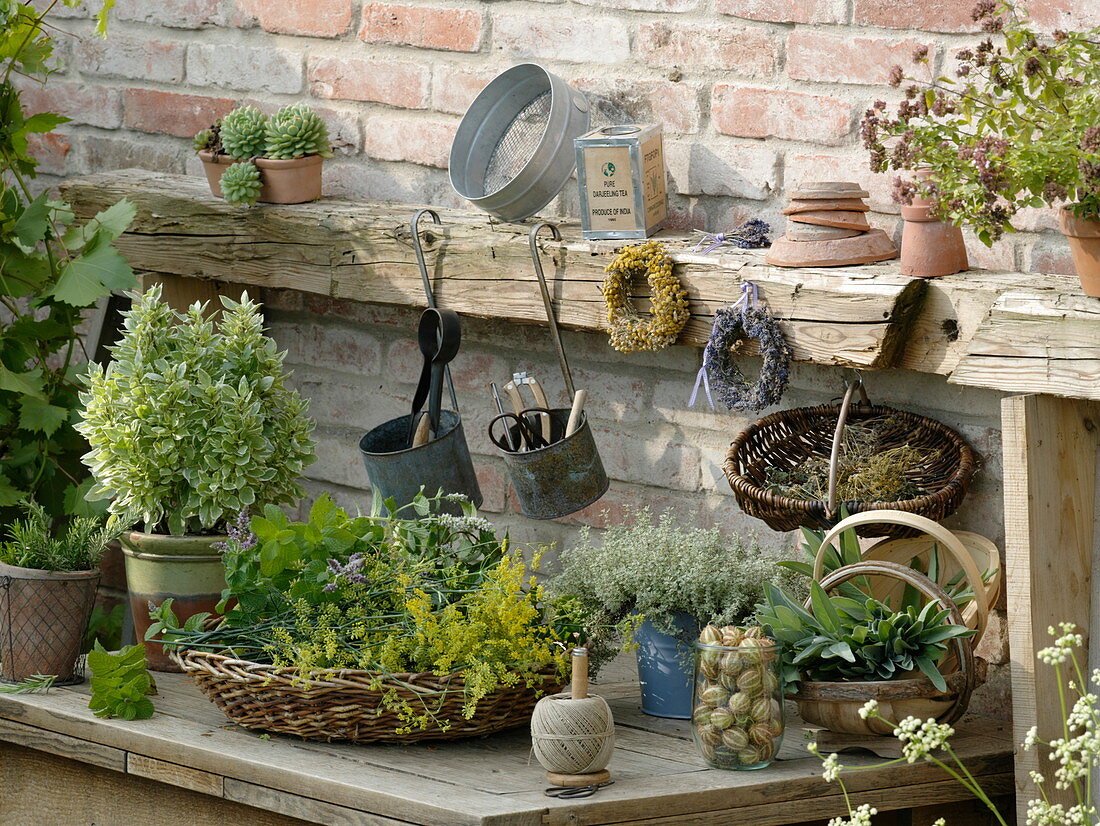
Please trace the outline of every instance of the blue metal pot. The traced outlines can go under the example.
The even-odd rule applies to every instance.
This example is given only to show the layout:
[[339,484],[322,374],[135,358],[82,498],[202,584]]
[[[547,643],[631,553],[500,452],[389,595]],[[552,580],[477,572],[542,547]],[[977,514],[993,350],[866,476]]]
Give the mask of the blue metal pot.
[[698,636],[700,625],[697,619],[686,613],[676,614],[677,635],[670,635],[659,631],[648,621],[643,622],[636,631],[638,669],[643,712],[652,716],[679,719],[690,719],[692,715],[692,695],[694,671],[694,655],[693,642]]

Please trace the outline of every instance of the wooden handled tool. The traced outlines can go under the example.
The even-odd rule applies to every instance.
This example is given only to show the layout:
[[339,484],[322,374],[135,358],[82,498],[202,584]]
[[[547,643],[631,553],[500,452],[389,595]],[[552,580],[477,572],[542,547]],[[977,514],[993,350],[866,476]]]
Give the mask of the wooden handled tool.
[[565,433],[565,437],[572,435],[580,425],[581,417],[587,394],[586,390],[582,389],[576,391],[573,400],[568,422]]

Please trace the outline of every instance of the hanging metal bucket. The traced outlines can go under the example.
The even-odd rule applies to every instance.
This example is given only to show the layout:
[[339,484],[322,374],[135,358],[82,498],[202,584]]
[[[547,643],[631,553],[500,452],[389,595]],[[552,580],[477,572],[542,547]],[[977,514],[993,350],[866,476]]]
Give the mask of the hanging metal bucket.
[[598,500],[608,490],[609,482],[586,416],[582,418],[580,426],[569,436],[563,438],[570,414],[570,409],[558,408],[551,411],[551,444],[543,448],[518,452],[498,451],[507,466],[523,515],[536,519],[553,519],[568,515],[584,508]]
[[[483,502],[459,414],[450,410],[440,410],[440,433],[436,439],[417,447],[408,447],[411,414],[392,419],[374,428],[362,437],[359,446],[372,489],[384,499],[393,498],[400,507],[412,501],[421,487],[429,497],[441,489],[445,492],[465,494],[477,507]],[[456,502],[442,510],[461,515],[461,507]]]

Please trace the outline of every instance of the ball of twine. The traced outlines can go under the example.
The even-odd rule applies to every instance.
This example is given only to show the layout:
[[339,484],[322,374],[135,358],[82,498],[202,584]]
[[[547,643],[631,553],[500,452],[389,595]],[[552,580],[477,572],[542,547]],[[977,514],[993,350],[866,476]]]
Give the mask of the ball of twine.
[[594,696],[581,699],[571,699],[568,692],[545,697],[539,701],[534,710],[531,725],[534,754],[539,763],[549,772],[565,774],[587,774],[603,770],[610,761],[614,747],[614,722],[610,708],[602,697]]

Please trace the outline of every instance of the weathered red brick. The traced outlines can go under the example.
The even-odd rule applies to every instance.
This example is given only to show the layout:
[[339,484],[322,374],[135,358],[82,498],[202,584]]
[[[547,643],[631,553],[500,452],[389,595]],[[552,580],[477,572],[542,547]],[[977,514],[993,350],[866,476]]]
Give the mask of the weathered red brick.
[[122,21],[141,22],[174,28],[195,29],[222,24],[221,0],[157,0],[153,3],[148,0],[117,0],[112,16]]
[[62,80],[52,80],[46,84],[26,82],[19,84],[23,105],[28,113],[53,112],[69,117],[74,123],[90,125],[108,129],[118,128],[122,120],[122,104],[118,90],[96,85]]
[[1079,31],[1089,28],[1100,26],[1100,5],[1094,2],[1082,2],[1082,0],[1031,0],[1027,5],[1027,9],[1035,25],[1043,31],[1051,32],[1056,29],[1071,31]]
[[38,161],[37,172],[60,176],[66,173],[66,160],[71,148],[71,143],[67,136],[56,132],[28,135],[29,153]]
[[900,207],[892,200],[892,182],[897,173],[876,174],[870,170],[866,152],[860,150],[848,153],[788,153],[785,159],[784,182],[787,189],[792,189],[801,184],[814,181],[848,181],[858,183],[871,194],[867,203],[876,211],[898,213]]
[[478,10],[418,6],[384,3],[371,3],[364,8],[359,38],[369,43],[387,43],[433,49],[469,52],[477,51],[480,47],[483,17]]
[[712,24],[704,27],[691,23],[666,22],[662,20],[640,25],[637,31],[636,48],[643,61],[652,66],[707,70],[729,70],[745,76],[769,76],[774,74],[782,43],[770,33],[759,29],[749,29],[728,24]]
[[425,108],[428,103],[430,83],[430,69],[420,62],[334,57],[314,57],[309,60],[308,77],[312,94],[318,97],[377,102],[405,108]]
[[926,78],[930,75],[929,64],[914,64],[912,58],[918,47],[928,48],[930,64],[935,58],[934,44],[910,38],[899,41],[876,37],[853,36],[849,33],[840,35],[801,29],[795,31],[788,37],[786,64],[789,76],[801,80],[876,85],[888,82],[891,66],[902,65],[908,74],[918,78]]
[[687,195],[708,195],[763,200],[774,194],[778,187],[781,158],[775,147],[760,141],[737,142],[729,139],[715,139],[704,143],[693,139],[665,141],[665,158],[674,191]]
[[629,30],[627,21],[619,18],[585,18],[560,15],[534,15],[527,13],[499,13],[493,19],[493,49],[514,57],[525,58],[548,58],[576,62],[621,63],[629,59]]
[[744,87],[727,84],[715,84],[712,94],[711,116],[716,129],[721,133],[738,136],[760,138],[773,137],[834,145],[843,143],[852,131],[854,123],[854,108],[852,104],[839,98],[777,90]]
[[446,121],[423,118],[402,118],[378,115],[367,118],[364,123],[364,152],[373,158],[390,161],[407,161],[426,166],[447,168],[450,148],[457,126],[457,121]]
[[700,0],[574,0],[579,4],[589,6],[612,9],[621,9],[639,11],[669,13],[680,13],[690,11],[700,6]]
[[160,133],[184,137],[191,137],[231,110],[236,102],[232,99],[183,94],[147,89],[128,89],[124,95],[124,123],[126,127],[152,133]]
[[245,25],[253,21],[257,22],[264,30],[275,33],[320,37],[338,37],[350,29],[352,17],[352,0],[237,0],[234,21],[235,25]]
[[245,47],[238,45],[231,47],[219,44],[190,44],[187,57],[187,77],[190,85],[204,87],[210,86],[241,90],[296,94],[302,90],[304,75],[304,63],[302,51],[272,46]]
[[434,70],[433,77],[431,107],[439,111],[456,114],[463,114],[478,94],[499,72],[493,71],[472,70],[448,65],[437,65]]
[[843,23],[845,19],[845,4],[840,0],[716,0],[715,7],[719,13],[745,18],[772,22],[789,23]]
[[899,3],[894,0],[854,0],[854,15],[856,24],[901,29],[912,29],[941,32],[971,32],[980,30],[980,25],[972,20],[971,13],[974,3],[961,0],[921,0],[921,2]]
[[701,115],[697,88],[689,83],[676,83],[669,81],[634,81],[615,79],[586,77],[576,79],[571,83],[575,88],[604,97],[628,112],[637,120],[661,122],[667,132],[690,134],[699,132]]
[[1033,272],[1048,274],[1076,275],[1076,268],[1066,238],[1061,233],[1055,234],[1041,234],[1026,252],[1024,259],[1024,271]]
[[171,83],[177,83],[183,80],[186,45],[177,41],[166,41],[135,38],[112,34],[110,38],[104,39],[89,37],[81,39],[76,47],[75,63],[82,72],[96,75]]

